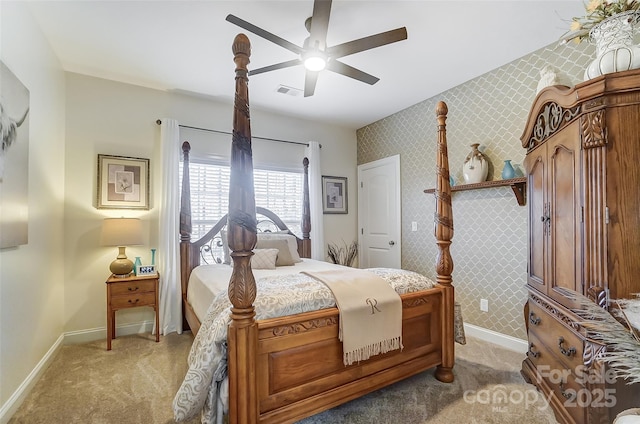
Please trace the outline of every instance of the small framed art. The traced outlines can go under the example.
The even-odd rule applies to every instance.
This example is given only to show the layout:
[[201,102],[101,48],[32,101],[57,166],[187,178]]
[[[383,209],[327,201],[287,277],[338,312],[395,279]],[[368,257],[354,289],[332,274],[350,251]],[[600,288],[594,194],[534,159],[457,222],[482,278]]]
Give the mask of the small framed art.
[[322,176],[323,213],[328,214],[348,214],[347,193],[347,178],[345,177]]
[[104,209],[149,209],[149,159],[98,154],[97,194],[97,208]]

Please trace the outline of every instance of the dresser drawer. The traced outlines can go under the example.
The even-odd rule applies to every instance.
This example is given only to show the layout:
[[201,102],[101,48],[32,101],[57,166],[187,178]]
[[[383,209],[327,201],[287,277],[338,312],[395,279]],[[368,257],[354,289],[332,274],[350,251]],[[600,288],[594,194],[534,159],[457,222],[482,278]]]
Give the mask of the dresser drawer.
[[545,311],[532,301],[529,301],[529,332],[534,334],[545,347],[564,364],[564,367],[569,369],[574,373],[579,366],[583,365],[583,357],[584,343],[583,339]]
[[554,396],[553,403],[566,411],[561,416],[569,415],[575,423],[583,423],[585,418],[585,400],[591,396],[586,387],[576,380],[576,376],[574,370],[565,368],[564,364],[554,355],[534,333],[530,329],[529,334],[529,348],[527,356],[534,366],[537,373],[535,377],[537,381],[532,382],[538,386],[543,379],[545,384],[551,391],[548,396]]
[[590,390],[583,385],[578,383],[574,375],[568,375],[552,386],[554,394],[558,399],[567,413],[574,419],[576,423],[580,423],[585,422],[585,416],[587,409],[596,403],[600,404],[604,400],[600,398],[603,392],[602,389],[598,389]]
[[119,309],[131,307],[144,306],[151,306],[155,305],[156,297],[155,292],[147,292],[145,293],[136,293],[124,295],[116,296],[112,296],[111,301],[111,307],[114,309]]
[[552,381],[561,381],[563,375],[567,373],[565,366],[550,350],[539,338],[536,333],[530,330],[528,335],[529,343],[529,348],[526,355],[533,364],[537,372],[543,377],[549,377],[548,379]]
[[112,296],[135,294],[145,292],[152,292],[155,290],[156,282],[155,280],[144,280],[140,281],[128,281],[115,283],[111,283],[111,292]]

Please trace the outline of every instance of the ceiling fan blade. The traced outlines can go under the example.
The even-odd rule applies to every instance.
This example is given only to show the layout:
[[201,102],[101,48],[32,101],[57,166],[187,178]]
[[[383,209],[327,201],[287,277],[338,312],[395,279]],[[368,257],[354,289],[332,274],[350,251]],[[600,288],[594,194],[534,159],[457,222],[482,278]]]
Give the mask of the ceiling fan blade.
[[244,20],[233,15],[229,14],[226,18],[226,20],[259,36],[280,46],[297,54],[301,54],[304,50],[302,48],[280,37],[254,25]]
[[380,79],[372,75],[366,73],[348,65],[334,59],[328,61],[327,65],[327,69],[335,72],[371,85],[376,84]]
[[309,29],[310,34],[309,41],[309,45],[304,47],[314,48],[314,46],[323,52],[326,48],[326,40],[329,22],[332,0],[315,0],[314,2],[313,13],[311,19],[311,27]]
[[294,66],[301,64],[303,62],[299,59],[294,59],[292,60],[283,62],[268,66],[252,70],[249,71],[248,75],[250,76],[258,74],[276,70]]
[[355,40],[330,47],[326,51],[330,58],[337,58],[342,57],[388,44],[407,39],[407,35],[406,26],[374,35]]
[[305,74],[305,78],[304,97],[308,97],[313,95],[314,93],[319,73],[320,72],[311,71],[307,70]]

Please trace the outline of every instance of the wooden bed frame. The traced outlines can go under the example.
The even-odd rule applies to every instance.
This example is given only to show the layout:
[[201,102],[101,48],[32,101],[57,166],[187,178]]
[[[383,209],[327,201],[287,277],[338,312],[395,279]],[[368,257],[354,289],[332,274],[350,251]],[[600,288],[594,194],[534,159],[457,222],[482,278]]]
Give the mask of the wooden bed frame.
[[[444,382],[453,382],[454,350],[454,290],[452,283],[453,262],[449,251],[453,230],[445,124],[447,111],[446,103],[440,102],[437,107],[438,135],[435,227],[434,231],[439,252],[436,261],[437,285],[433,289],[401,295],[403,307],[403,349],[390,352],[350,366],[343,365],[341,343],[338,339],[338,309],[334,308],[264,320],[256,321],[253,303],[257,286],[249,263],[257,238],[247,77],[251,43],[244,34],[238,34],[233,43],[236,89],[234,106],[231,163],[231,174],[227,236],[234,267],[228,290],[232,321],[228,330],[229,423],[245,424],[260,423],[291,423],[333,407],[433,367],[437,379]],[[195,334],[201,325],[187,300],[188,275],[200,262],[200,248],[225,225],[221,221],[200,240],[191,243],[191,227],[187,144],[185,150],[185,158],[180,219],[181,278],[185,321]],[[303,238],[299,240],[300,257],[310,257],[308,185],[307,171],[305,167],[305,197],[302,228]],[[274,215],[272,219],[282,230],[287,227]],[[260,208],[260,213],[269,215],[268,211]]]

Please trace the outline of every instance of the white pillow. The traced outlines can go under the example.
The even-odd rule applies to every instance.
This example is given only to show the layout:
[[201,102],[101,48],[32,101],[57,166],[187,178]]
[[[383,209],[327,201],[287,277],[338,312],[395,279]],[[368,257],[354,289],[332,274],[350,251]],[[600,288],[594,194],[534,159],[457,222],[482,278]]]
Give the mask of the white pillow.
[[268,240],[283,239],[287,240],[291,256],[294,262],[302,262],[297,249],[297,241],[296,237],[290,234],[276,233],[268,233],[257,233],[258,240]]
[[251,265],[252,269],[276,269],[276,261],[278,253],[278,249],[253,249],[254,254],[251,258]]
[[270,239],[258,238],[255,248],[258,249],[277,249],[278,253],[276,262],[276,266],[291,266],[295,264],[295,263],[291,255],[288,243],[285,239]]

